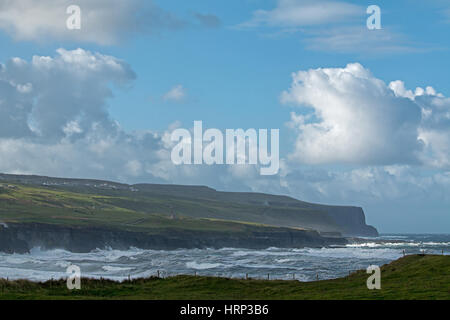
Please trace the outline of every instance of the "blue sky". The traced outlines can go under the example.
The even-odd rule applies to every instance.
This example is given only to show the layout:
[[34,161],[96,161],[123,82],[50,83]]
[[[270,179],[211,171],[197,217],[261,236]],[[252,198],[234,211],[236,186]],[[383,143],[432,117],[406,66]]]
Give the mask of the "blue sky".
[[[6,156],[0,163],[0,171],[110,179],[133,183],[142,181],[165,183],[206,184],[221,190],[255,191],[287,194],[306,201],[363,206],[369,221],[383,232],[448,232],[450,228],[450,150],[450,99],[449,73],[450,67],[450,3],[446,1],[311,1],[307,0],[157,1],[81,0],[77,1],[51,0],[40,1],[22,0],[23,8],[0,7],[0,63],[4,64],[1,81],[16,85],[32,84],[33,92],[16,97],[0,85],[0,92],[11,105],[25,105],[26,113],[1,105],[4,119],[22,119],[20,124],[0,130],[0,151]],[[192,128],[194,120],[201,120],[208,128],[279,128],[282,168],[278,177],[260,177],[253,168],[237,169],[216,166],[195,168],[172,167],[168,154],[167,135],[174,126]],[[65,29],[65,8],[75,2],[82,10],[82,28],[78,32]],[[373,3],[381,8],[382,29],[369,31],[366,27],[366,8]],[[51,57],[50,68],[43,70],[39,63],[33,63],[32,56]],[[97,53],[109,58],[97,58],[95,69],[84,64]],[[304,71],[306,76],[299,82],[293,81],[292,73]],[[10,62],[14,56],[28,62],[26,67]],[[109,69],[111,58],[120,65],[121,71]],[[334,72],[351,74],[352,79],[346,82]],[[389,85],[398,79],[403,83],[404,90]],[[298,118],[313,113],[309,125]],[[433,87],[426,94],[416,91],[416,87]],[[357,132],[356,144],[346,138]],[[316,80],[325,74],[329,75],[326,82]],[[25,131],[11,133],[22,124]],[[72,78],[73,70],[84,70]],[[73,56],[84,58],[74,64]],[[46,18],[35,17],[45,11]],[[281,99],[283,92],[289,101]],[[173,98],[176,87],[179,95]],[[424,116],[428,109],[432,116]],[[349,112],[349,117],[338,116]]]

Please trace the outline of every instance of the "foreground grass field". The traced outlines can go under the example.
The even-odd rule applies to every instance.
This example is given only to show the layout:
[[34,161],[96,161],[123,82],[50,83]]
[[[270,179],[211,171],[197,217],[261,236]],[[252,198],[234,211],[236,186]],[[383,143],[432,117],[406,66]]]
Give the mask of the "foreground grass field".
[[69,291],[64,280],[41,283],[35,283],[23,280],[17,281],[0,280],[0,299],[114,299],[191,300],[202,299],[206,300],[221,299],[234,299],[238,300],[249,299],[261,300],[268,299],[280,300],[313,299],[435,299],[450,300],[450,256],[423,255],[410,255],[382,267],[381,282],[382,290],[367,290],[366,281],[369,275],[363,270],[354,273],[346,277],[337,279],[311,282],[284,281],[244,280],[208,277],[180,276],[165,279],[155,278],[142,279],[127,281],[121,283],[105,280],[82,279],[82,289],[77,291]]

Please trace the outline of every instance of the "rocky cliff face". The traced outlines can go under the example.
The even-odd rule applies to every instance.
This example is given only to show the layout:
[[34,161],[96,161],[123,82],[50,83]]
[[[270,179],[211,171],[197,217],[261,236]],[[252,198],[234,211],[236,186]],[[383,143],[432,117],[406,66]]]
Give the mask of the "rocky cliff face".
[[375,237],[379,235],[377,230],[372,226],[366,224],[365,215],[362,208],[358,207],[342,207],[335,206],[331,207],[328,207],[325,209],[329,216],[334,220],[341,230],[341,233],[345,236],[358,236]]
[[315,231],[298,230],[283,228],[275,228],[262,232],[238,233],[203,232],[173,231],[157,234],[150,234],[102,228],[90,227],[79,228],[35,223],[24,223],[22,224],[10,224],[6,227],[0,225],[0,251],[10,253],[25,253],[34,247],[40,247],[44,249],[63,249],[73,252],[89,252],[97,248],[109,248],[126,250],[131,247],[135,247],[144,249],[169,250],[181,248],[212,248],[235,247],[258,249],[273,247],[287,247],[291,248],[312,247],[321,247],[331,245],[342,245],[348,242],[343,238],[329,238],[321,236]]

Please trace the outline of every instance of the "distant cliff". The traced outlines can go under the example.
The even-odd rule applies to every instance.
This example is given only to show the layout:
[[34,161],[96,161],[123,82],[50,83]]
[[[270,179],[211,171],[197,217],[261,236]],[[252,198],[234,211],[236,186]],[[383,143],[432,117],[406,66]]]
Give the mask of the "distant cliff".
[[329,216],[336,221],[342,234],[345,236],[362,236],[375,237],[379,235],[377,229],[374,227],[366,224],[365,215],[363,209],[359,207],[343,207],[336,206],[332,207],[324,207]]
[[[110,229],[144,232],[156,228],[176,228],[178,234],[188,236],[189,230],[214,231],[217,236],[216,243],[220,243],[219,237],[226,237],[227,232],[234,228],[243,229],[249,224],[286,228],[315,230],[322,234],[335,237],[346,236],[377,236],[378,232],[374,227],[367,225],[362,208],[349,206],[331,206],[305,202],[286,196],[257,193],[233,192],[222,192],[203,186],[162,185],[158,184],[139,184],[131,185],[99,180],[70,179],[35,176],[0,174],[0,222],[50,224],[64,227],[82,225],[86,228],[94,226]],[[20,241],[20,236],[3,241]],[[188,237],[194,247],[195,237]],[[242,236],[236,244],[240,244],[244,242]],[[289,244],[280,240],[284,247]],[[260,240],[264,244],[270,240]],[[231,225],[226,221],[238,224]]]

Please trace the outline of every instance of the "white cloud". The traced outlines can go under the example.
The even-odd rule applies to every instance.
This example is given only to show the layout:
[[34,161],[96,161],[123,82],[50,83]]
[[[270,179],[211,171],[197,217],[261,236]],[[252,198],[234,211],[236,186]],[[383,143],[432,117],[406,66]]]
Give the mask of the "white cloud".
[[79,49],[70,51],[59,49],[54,57],[34,56],[30,62],[15,58],[0,65],[0,155],[0,172],[28,173],[63,176],[107,178],[117,180],[125,180],[135,178],[142,174],[150,180],[155,179],[150,169],[161,160],[161,152],[166,146],[160,135],[150,132],[138,134],[128,134],[110,117],[107,108],[108,99],[112,96],[111,86],[124,87],[136,77],[127,63],[116,58]]
[[419,87],[415,89],[414,93],[410,90],[406,90],[403,82],[399,81],[394,81],[389,85],[396,95],[396,96],[408,98],[415,103],[421,108],[422,118],[421,124],[418,130],[419,134],[419,139],[424,142],[425,146],[424,152],[419,156],[423,163],[431,166],[449,168],[450,166],[450,99],[437,92],[434,88],[429,86],[424,89]]
[[[423,170],[415,166],[400,165],[392,166],[357,166],[349,168],[339,168],[329,169],[312,166],[292,167],[288,170],[285,176],[281,178],[284,184],[283,193],[292,195],[302,199],[318,202],[339,204],[345,203],[355,205],[371,205],[389,204],[394,208],[397,201],[416,202],[426,207],[430,202],[436,204],[436,211],[446,212],[438,207],[446,203],[450,203],[450,194],[446,192],[450,187],[450,172],[435,170]],[[388,215],[408,216],[411,212],[397,212],[393,209]],[[421,215],[415,215],[419,220]]]
[[365,5],[358,5],[348,1],[328,0],[277,0],[275,8],[268,10],[261,9],[254,11],[251,19],[238,25],[238,29],[264,28],[268,35],[272,37],[282,35],[291,34],[302,35],[301,40],[309,50],[339,53],[360,53],[369,54],[415,52],[424,51],[402,34],[394,31],[383,23],[381,30],[368,30],[366,26],[367,13]]
[[382,80],[376,78],[366,69],[357,62],[342,68],[324,68],[298,72],[294,74],[291,88],[283,93],[281,98],[284,103],[292,104],[303,108],[304,112],[300,114],[292,113],[290,125],[298,134],[294,152],[290,155],[290,159],[303,163],[317,164],[328,163],[341,163],[379,165],[417,163],[421,162],[430,165],[447,167],[450,156],[448,145],[450,104],[448,99],[438,94],[430,87],[425,90],[418,88],[415,94],[405,88],[403,83],[399,81],[392,82],[388,87]]
[[282,102],[312,108],[312,112],[305,115],[292,115],[292,126],[299,132],[294,153],[290,156],[304,163],[331,163],[335,162],[348,163],[381,164],[402,163],[414,161],[416,152],[421,151],[421,144],[417,137],[417,131],[421,116],[420,108],[409,99],[397,98],[383,81],[375,78],[359,64],[350,64],[343,68],[330,68],[301,71],[293,75],[293,82],[291,88],[282,94]]
[[[136,33],[152,33],[164,29],[171,29],[181,27],[184,23],[158,7],[152,1],[134,0],[79,0],[75,2],[68,0],[2,0],[0,4],[0,28],[12,35],[17,40],[45,41],[49,39],[68,41],[80,41],[108,45],[113,44]],[[74,3],[81,8],[81,30],[67,30],[66,21],[70,15],[66,13],[67,8]]]
[[446,98],[442,94],[436,93],[434,89],[428,86],[425,90],[416,90],[416,94],[414,101],[422,107],[422,123],[419,132],[419,137],[425,144],[425,151],[421,156],[422,161],[426,164],[437,167],[450,168],[450,98]]
[[127,63],[113,57],[90,52],[80,49],[70,51],[58,49],[56,57],[34,56],[30,62],[19,59],[12,59],[0,66],[0,137],[30,137],[54,141],[64,137],[69,133],[73,137],[85,134],[95,127],[109,130],[115,126],[114,122],[110,119],[106,109],[106,100],[112,96],[110,85],[124,86],[136,77]]
[[288,28],[289,27],[298,27],[331,23],[345,21],[364,14],[364,10],[362,7],[349,3],[341,1],[311,0],[278,0],[275,8],[271,10],[264,10],[260,9],[254,12],[252,18],[248,21],[240,24],[240,27],[254,27],[263,26]]
[[186,99],[187,95],[187,90],[181,85],[177,85],[171,89],[165,94],[164,93],[163,99],[164,101],[173,102],[182,102]]

